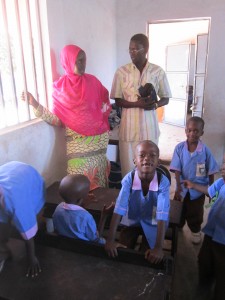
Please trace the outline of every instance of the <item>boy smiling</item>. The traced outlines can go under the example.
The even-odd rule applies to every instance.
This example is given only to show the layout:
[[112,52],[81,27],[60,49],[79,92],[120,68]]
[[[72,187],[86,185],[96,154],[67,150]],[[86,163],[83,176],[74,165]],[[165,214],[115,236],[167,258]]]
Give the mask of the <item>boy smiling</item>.
[[[156,144],[151,141],[147,140],[139,143],[136,147],[134,162],[135,166],[135,171],[127,174],[122,181],[122,188],[117,199],[113,215],[110,226],[109,236],[106,242],[105,249],[109,256],[114,257],[118,255],[117,248],[122,247],[134,248],[139,235],[142,235],[142,241],[141,250],[145,252],[145,258],[152,263],[159,263],[163,258],[163,252],[162,248],[165,234],[166,226],[168,222],[170,202],[169,199],[169,191],[170,183],[166,176],[162,175],[160,179],[156,170],[159,158],[159,149]],[[120,222],[124,226],[120,235],[119,244],[115,240],[116,231]]]

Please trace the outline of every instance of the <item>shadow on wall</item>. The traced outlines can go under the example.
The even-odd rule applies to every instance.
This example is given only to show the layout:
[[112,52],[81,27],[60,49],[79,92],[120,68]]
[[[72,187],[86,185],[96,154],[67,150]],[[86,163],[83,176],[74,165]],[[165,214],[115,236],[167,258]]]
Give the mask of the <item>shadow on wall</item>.
[[12,161],[20,161],[32,165],[44,178],[47,186],[63,177],[66,171],[66,147],[64,130],[65,129],[51,126],[42,121],[37,119],[29,123],[11,131],[0,135],[0,165]]

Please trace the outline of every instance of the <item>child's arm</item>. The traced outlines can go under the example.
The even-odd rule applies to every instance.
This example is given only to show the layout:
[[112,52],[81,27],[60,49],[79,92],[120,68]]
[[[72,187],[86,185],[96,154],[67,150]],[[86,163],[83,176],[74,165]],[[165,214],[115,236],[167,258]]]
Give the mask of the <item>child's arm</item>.
[[26,247],[28,260],[28,268],[26,276],[28,277],[31,276],[31,277],[38,276],[38,272],[39,274],[41,271],[40,265],[38,260],[35,254],[35,250],[34,239],[32,238],[28,240],[25,240]]
[[182,189],[180,179],[180,171],[175,171],[176,185],[176,189],[174,197],[174,200],[181,201],[182,199],[181,195]]
[[[214,174],[212,174],[208,176],[209,178],[209,186],[211,186],[214,182]],[[209,197],[209,203],[210,203],[212,199]]]
[[212,174],[208,176],[209,178],[209,186],[211,186],[214,182],[214,174]]
[[184,180],[183,182],[185,187],[186,187],[190,189],[194,189],[200,192],[205,194],[205,195],[209,196],[208,191],[208,186],[201,185],[190,181],[188,180]]
[[165,221],[161,221],[158,221],[157,229],[157,233],[155,247],[152,249],[148,249],[145,253],[145,259],[147,259],[150,263],[154,263],[156,264],[160,262],[163,258],[164,256],[163,249],[163,245],[165,234],[165,230],[166,226],[165,225]]
[[115,206],[115,204],[113,201],[107,208],[105,204],[102,210],[98,227],[99,236],[101,237],[103,233],[104,228],[107,217],[110,214],[112,214]]
[[113,213],[113,214],[110,225],[109,234],[109,235],[106,241],[105,248],[106,251],[110,257],[114,257],[118,256],[117,249],[119,247],[125,248],[127,247],[121,244],[116,242],[115,239],[117,228],[119,224],[121,219],[121,215],[117,214],[118,213]]

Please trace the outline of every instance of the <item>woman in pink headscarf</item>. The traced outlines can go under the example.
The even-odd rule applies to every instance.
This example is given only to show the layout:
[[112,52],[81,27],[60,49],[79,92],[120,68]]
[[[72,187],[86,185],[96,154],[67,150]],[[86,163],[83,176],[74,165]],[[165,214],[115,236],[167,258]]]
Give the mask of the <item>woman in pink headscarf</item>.
[[108,91],[95,76],[85,73],[86,61],[86,55],[84,51],[77,46],[73,45],[66,45],[61,52],[61,63],[66,73],[53,84],[54,89],[53,94],[53,113],[38,103],[31,93],[23,93],[22,96],[23,101],[27,97],[29,104],[34,107],[35,115],[52,125],[59,126],[64,126],[66,130],[67,154],[68,163],[67,166],[67,174],[83,174],[87,176],[91,183],[91,190],[100,187],[107,187],[108,183],[109,168],[109,163],[106,157],[106,153],[109,137],[109,130],[108,117],[111,110],[109,99]]

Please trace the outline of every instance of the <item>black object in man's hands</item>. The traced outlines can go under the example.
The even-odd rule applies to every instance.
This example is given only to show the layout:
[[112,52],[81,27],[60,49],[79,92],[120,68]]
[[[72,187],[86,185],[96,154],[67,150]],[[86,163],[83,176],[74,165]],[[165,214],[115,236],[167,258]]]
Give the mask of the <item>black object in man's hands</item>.
[[157,97],[154,87],[151,83],[146,83],[144,86],[140,86],[140,88],[138,90],[141,97],[146,103],[152,104],[157,102]]

